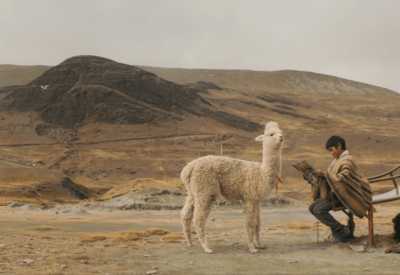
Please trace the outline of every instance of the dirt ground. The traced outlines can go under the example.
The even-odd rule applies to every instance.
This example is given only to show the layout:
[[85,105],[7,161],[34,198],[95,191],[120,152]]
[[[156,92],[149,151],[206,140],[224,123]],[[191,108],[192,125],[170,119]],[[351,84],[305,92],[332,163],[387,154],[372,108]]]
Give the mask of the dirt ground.
[[[323,241],[329,234],[329,230],[319,223],[308,213],[306,204],[301,205],[262,209],[262,242],[268,247],[257,254],[248,253],[243,213],[240,208],[214,207],[207,221],[206,230],[210,247],[216,254],[205,254],[194,234],[194,247],[188,247],[183,239],[179,210],[159,211],[145,211],[131,210],[123,211],[97,210],[85,215],[63,215],[51,209],[43,211],[24,211],[20,209],[1,207],[2,220],[0,224],[0,274],[243,274],[399,274],[400,254],[392,253],[384,253],[386,249],[394,244],[392,219],[400,210],[398,204],[375,208],[375,233],[376,245],[372,247],[366,246],[368,233],[366,219],[356,219],[356,238],[344,243],[332,245]],[[151,229],[157,228],[166,230],[168,234],[157,235]],[[342,213],[337,212],[333,214],[345,224],[345,215]],[[365,252],[356,252],[352,248],[356,249],[365,248]]]

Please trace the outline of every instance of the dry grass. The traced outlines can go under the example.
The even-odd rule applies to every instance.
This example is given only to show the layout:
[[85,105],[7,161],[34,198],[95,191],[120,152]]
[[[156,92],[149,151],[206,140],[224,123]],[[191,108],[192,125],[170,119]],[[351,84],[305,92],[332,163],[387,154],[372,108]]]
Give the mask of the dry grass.
[[87,235],[79,237],[79,241],[82,242],[95,242],[99,241],[108,240],[106,239],[116,242],[122,242],[135,241],[141,238],[142,237],[147,237],[150,235],[147,232],[138,230],[126,230],[117,232],[112,232],[105,234],[95,234]]
[[121,231],[123,232],[119,232],[111,233],[107,234],[107,238],[115,242],[121,242],[134,241],[140,239],[140,236],[132,232],[127,232]]
[[184,239],[184,237],[179,235],[171,234],[172,235],[167,235],[163,237],[162,236],[162,240],[179,240]]
[[81,242],[95,242],[105,240],[108,238],[107,235],[103,234],[94,234],[92,235],[88,235],[79,237],[78,240]]
[[184,186],[183,185],[180,181],[180,180],[173,179],[175,180],[158,180],[151,178],[142,178],[138,180],[134,180],[125,184],[122,184],[110,190],[104,194],[98,200],[103,201],[101,200],[106,200],[123,195],[135,192],[135,191],[140,190],[144,188],[150,187],[154,187],[159,189],[165,187],[172,187],[178,185],[176,184],[177,180],[180,184],[180,186]]
[[286,227],[290,229],[308,229],[315,228],[317,224],[316,222],[309,223],[301,222],[289,222],[285,223]]
[[162,236],[162,240],[165,242],[163,243],[181,243],[181,240],[185,238],[184,237],[179,235],[171,234],[172,235],[167,235],[163,237]]
[[139,236],[140,237],[148,237],[149,235],[150,234],[145,231],[137,230],[123,230],[125,231],[121,231],[122,234],[122,232],[135,234]]
[[146,232],[148,232],[153,235],[165,235],[171,232],[169,231],[164,229],[158,228],[150,228],[146,230],[148,231]]
[[60,228],[59,227],[43,226],[38,226],[37,227],[33,227],[30,229],[34,230],[43,231],[60,230]]

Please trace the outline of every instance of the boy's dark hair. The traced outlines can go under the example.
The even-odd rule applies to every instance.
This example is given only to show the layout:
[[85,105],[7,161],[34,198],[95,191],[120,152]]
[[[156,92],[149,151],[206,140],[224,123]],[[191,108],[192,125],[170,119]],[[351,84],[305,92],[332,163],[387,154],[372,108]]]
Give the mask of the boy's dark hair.
[[327,151],[330,147],[334,147],[337,148],[337,145],[340,143],[342,145],[342,149],[345,150],[346,150],[346,145],[345,141],[342,137],[338,136],[331,136],[328,140],[326,144],[326,147]]

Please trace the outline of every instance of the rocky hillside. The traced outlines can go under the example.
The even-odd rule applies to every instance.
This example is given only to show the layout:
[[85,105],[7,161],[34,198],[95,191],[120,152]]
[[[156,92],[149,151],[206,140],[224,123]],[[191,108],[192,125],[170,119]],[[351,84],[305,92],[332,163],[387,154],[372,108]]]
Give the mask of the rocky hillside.
[[204,117],[208,117],[232,127],[247,131],[261,130],[260,125],[244,118],[221,111],[217,109],[199,95],[199,93],[208,93],[208,89],[223,90],[212,83],[203,82],[183,85],[165,80],[151,73],[134,66],[118,63],[108,59],[92,56],[78,56],[66,60],[59,65],[52,68],[24,86],[19,86],[10,89],[10,93],[2,99],[0,106],[9,110],[14,109],[22,112],[31,111],[37,112],[45,122],[67,128],[78,128],[88,123],[131,124],[162,123],[168,120],[182,120],[189,114]]

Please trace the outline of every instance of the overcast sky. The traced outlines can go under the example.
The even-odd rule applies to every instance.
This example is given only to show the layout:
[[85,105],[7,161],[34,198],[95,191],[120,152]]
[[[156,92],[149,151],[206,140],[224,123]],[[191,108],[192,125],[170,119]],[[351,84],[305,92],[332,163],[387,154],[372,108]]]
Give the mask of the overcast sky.
[[175,0],[140,0],[0,0],[0,64],[29,65],[56,65],[70,57],[78,55],[95,55],[132,65],[179,68],[236,69],[271,71],[288,69],[326,74],[387,88],[400,93],[400,0],[242,0]]

